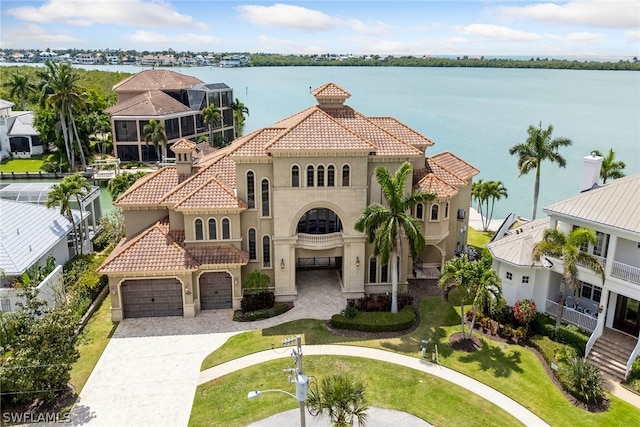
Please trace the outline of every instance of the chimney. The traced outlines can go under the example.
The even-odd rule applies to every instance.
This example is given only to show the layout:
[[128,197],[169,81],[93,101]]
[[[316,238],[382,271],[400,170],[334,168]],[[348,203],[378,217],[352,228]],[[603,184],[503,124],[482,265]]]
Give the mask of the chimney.
[[187,139],[181,139],[169,148],[176,154],[176,163],[177,173],[180,175],[187,175],[191,174],[192,170],[193,161],[192,154],[195,144]]
[[597,184],[599,179],[601,167],[603,161],[603,157],[597,156],[595,152],[592,152],[591,154],[583,158],[583,173],[581,185],[580,190],[582,192],[590,190]]

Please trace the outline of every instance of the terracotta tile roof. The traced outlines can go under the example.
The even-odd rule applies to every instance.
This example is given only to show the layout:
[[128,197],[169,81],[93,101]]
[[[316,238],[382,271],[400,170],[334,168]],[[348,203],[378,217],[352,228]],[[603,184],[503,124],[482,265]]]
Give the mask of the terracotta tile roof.
[[413,175],[413,184],[414,188],[435,194],[439,198],[449,198],[458,193],[458,189],[463,186],[468,185],[470,178],[476,175],[479,171],[467,163],[450,153],[446,152],[425,159],[425,169],[414,170]]
[[329,82],[319,87],[312,91],[312,94],[319,102],[324,99],[340,99],[343,101],[350,97],[351,94],[339,86],[333,83]]
[[267,156],[269,155],[265,147],[269,145],[273,140],[284,132],[286,128],[277,128],[274,127],[270,128],[264,128],[248,135],[237,142],[238,147],[230,156],[247,157],[256,157]]
[[422,135],[394,118],[388,117],[369,117],[368,119],[375,124],[390,132],[401,140],[406,142],[412,145],[423,149],[434,145],[434,142],[430,139]]
[[467,181],[479,173],[479,170],[450,152],[444,152],[430,157],[430,161],[437,163],[441,168],[461,179]]
[[184,248],[181,244],[180,233],[169,233],[169,221],[167,217],[144,230],[139,234],[121,242],[112,252],[102,265],[96,270],[103,274],[117,272],[134,272],[190,270],[197,269],[198,263]]
[[177,211],[190,211],[210,208],[223,209],[247,209],[247,204],[234,195],[233,190],[227,189],[215,176],[200,186],[177,204],[172,207]]
[[168,216],[130,239],[124,240],[116,247],[102,265],[97,270],[100,274],[115,273],[132,273],[195,270],[203,265],[247,265],[249,254],[230,245],[210,246],[184,246],[184,231],[170,230]]
[[162,91],[154,90],[141,93],[141,94],[106,109],[105,112],[113,116],[156,116],[176,113],[190,111],[189,107],[176,100]]
[[429,173],[424,176],[414,185],[414,189],[419,189],[426,192],[434,194],[439,198],[450,198],[458,193],[458,189],[442,180],[433,174]]
[[177,90],[190,88],[195,85],[204,82],[194,77],[182,74],[169,70],[144,70],[114,85],[113,89],[116,93],[121,92],[140,92],[152,90]]
[[177,152],[176,150],[185,150],[189,151],[193,150],[196,145],[196,144],[184,138],[183,138],[174,143],[170,148],[172,151]]
[[174,189],[180,183],[180,179],[174,166],[160,168],[160,169],[139,179],[124,193],[114,202],[115,206],[123,207],[128,205],[147,206],[157,206],[162,200],[165,194]]

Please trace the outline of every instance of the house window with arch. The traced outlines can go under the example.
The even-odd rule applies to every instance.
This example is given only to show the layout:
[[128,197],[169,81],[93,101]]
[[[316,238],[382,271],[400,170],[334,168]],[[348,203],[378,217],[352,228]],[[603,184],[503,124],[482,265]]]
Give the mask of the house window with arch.
[[330,187],[334,187],[335,185],[335,168],[332,164],[327,167],[327,186]]
[[299,187],[300,181],[300,173],[299,166],[295,165],[294,165],[291,170],[291,186],[294,187]]
[[444,218],[447,219],[449,218],[449,202],[446,202],[445,207],[445,211]]
[[249,259],[252,260],[256,260],[257,258],[256,247],[256,231],[253,227],[248,230],[248,245]]
[[262,208],[261,213],[263,217],[270,217],[270,205],[269,182],[266,178],[261,181],[261,198]]
[[195,239],[198,240],[203,240],[203,221],[200,219],[196,219],[195,222]]
[[307,187],[314,187],[314,166],[310,165],[307,168]]
[[433,204],[431,208],[431,218],[430,216],[431,221],[437,221],[439,216],[439,205],[437,204]]
[[268,236],[264,236],[263,239],[263,267],[271,267],[271,254],[270,241],[270,237]]
[[381,276],[380,281],[381,283],[385,283],[388,282],[388,264],[386,264],[381,267]]
[[371,257],[369,263],[369,283],[376,283],[377,269],[377,260],[375,257]]
[[422,203],[418,203],[416,206],[416,218],[421,220],[423,219],[424,211],[423,213],[424,207]]
[[344,165],[342,169],[342,186],[349,186],[350,184],[350,169],[349,165]]
[[317,168],[317,186],[320,187],[324,187],[324,167],[323,165],[319,165]]
[[222,239],[227,240],[231,239],[230,232],[230,222],[228,218],[224,218],[222,221]]
[[247,203],[249,209],[255,209],[255,176],[253,171],[247,171]]
[[216,240],[217,238],[217,234],[216,219],[212,218],[208,220],[208,226],[209,240]]

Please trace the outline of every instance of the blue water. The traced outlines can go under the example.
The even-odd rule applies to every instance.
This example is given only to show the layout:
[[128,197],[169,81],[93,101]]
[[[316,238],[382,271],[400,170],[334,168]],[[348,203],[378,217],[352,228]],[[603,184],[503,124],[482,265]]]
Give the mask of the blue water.
[[[494,218],[501,218],[512,212],[531,218],[534,178],[534,173],[518,178],[517,158],[508,155],[508,149],[515,144],[526,142],[528,125],[554,124],[554,137],[568,137],[574,145],[560,149],[567,162],[565,170],[543,162],[538,217],[543,216],[541,208],[578,193],[582,174],[582,158],[595,149],[606,152],[613,147],[617,159],[626,161],[626,174],[640,173],[640,73],[616,71],[446,68],[341,67],[270,67],[229,69],[213,67],[173,68],[173,70],[200,78],[207,83],[223,82],[234,89],[234,95],[251,110],[246,122],[245,133],[270,125],[315,103],[309,91],[331,80],[352,94],[346,103],[367,116],[392,116],[433,140],[436,144],[427,150],[427,156],[449,150],[482,171],[476,178],[502,181],[508,190],[509,198],[496,203]],[[86,68],[132,72],[139,72],[143,68],[132,66],[86,66]]]

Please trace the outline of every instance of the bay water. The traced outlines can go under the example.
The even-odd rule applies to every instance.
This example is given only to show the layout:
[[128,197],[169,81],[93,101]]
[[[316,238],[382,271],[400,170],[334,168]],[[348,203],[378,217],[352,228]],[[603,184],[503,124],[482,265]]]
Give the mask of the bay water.
[[[545,216],[542,207],[579,193],[582,174],[582,158],[594,150],[606,152],[613,147],[617,159],[626,162],[625,174],[640,173],[640,73],[620,71],[458,68],[368,67],[319,66],[315,67],[260,67],[234,68],[202,67],[176,68],[172,70],[199,78],[206,83],[224,83],[233,88],[235,97],[249,108],[244,134],[265,127],[316,103],[309,90],[328,82],[336,83],[352,95],[345,103],[366,116],[390,116],[395,118],[434,141],[435,145],[427,150],[427,156],[449,151],[481,170],[476,179],[502,181],[510,195],[496,203],[494,218],[502,218],[513,212],[526,218],[531,218],[535,171],[519,178],[517,158],[508,154],[509,147],[526,141],[528,125],[554,126],[553,137],[566,137],[573,141],[572,147],[562,147],[560,152],[568,162],[565,169],[543,162],[537,217]],[[135,73],[141,71],[142,67],[102,65],[82,68]]]

